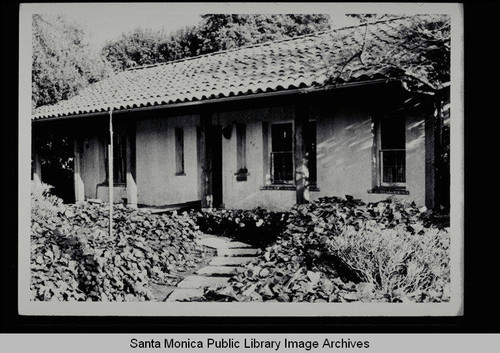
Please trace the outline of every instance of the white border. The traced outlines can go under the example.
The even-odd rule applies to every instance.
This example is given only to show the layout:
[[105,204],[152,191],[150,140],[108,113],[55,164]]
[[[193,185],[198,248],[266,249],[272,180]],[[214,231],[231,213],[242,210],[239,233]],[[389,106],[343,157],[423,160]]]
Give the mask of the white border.
[[[463,9],[462,4],[382,3],[201,3],[139,4],[135,3],[117,4],[20,4],[19,83],[19,288],[19,314],[24,315],[71,315],[120,316],[333,316],[454,316],[463,314],[463,243],[463,219],[464,215],[463,186],[463,122]],[[326,13],[331,12],[344,13],[442,13],[451,15],[452,26],[451,73],[451,191],[451,301],[447,303],[415,303],[411,304],[395,303],[331,303],[327,304],[295,303],[153,303],[41,302],[29,301],[30,257],[30,214],[31,102],[31,15],[37,13],[72,13],[85,11],[90,6],[116,11],[125,5],[129,8],[138,7],[138,11],[149,6],[156,6],[160,10],[180,11],[195,7],[206,9],[206,13]]]

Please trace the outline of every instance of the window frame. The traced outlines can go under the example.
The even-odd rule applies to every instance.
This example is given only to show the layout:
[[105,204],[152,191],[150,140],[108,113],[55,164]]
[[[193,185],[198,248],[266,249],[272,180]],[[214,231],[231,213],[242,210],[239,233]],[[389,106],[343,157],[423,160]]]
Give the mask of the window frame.
[[[269,148],[268,155],[269,161],[270,183],[271,186],[288,186],[293,185],[294,187],[296,183],[295,178],[295,125],[293,120],[285,120],[281,121],[277,121],[269,122],[268,143]],[[292,138],[291,148],[290,152],[292,157],[292,179],[288,182],[276,182],[274,176],[273,152],[274,153],[272,146],[272,133],[274,125],[284,125],[289,123],[291,126],[291,132]],[[289,152],[287,151],[279,151],[282,152]]]
[[[377,145],[378,183],[378,187],[389,188],[395,188],[402,189],[406,188],[407,182],[406,154],[406,136],[407,132],[406,125],[406,115],[391,115],[389,116],[384,116],[378,119],[377,126],[377,134],[376,139]],[[404,120],[404,148],[394,149],[382,149],[382,123],[383,119],[391,119],[393,118],[398,118]],[[393,182],[391,183],[383,181],[384,177],[383,166],[383,153],[392,151],[396,152],[399,151],[404,151],[405,164],[404,169],[404,182]]]
[[181,175],[185,175],[185,150],[184,135],[185,135],[183,127],[174,127],[174,141],[175,145],[174,149],[175,157],[175,175],[179,176]]

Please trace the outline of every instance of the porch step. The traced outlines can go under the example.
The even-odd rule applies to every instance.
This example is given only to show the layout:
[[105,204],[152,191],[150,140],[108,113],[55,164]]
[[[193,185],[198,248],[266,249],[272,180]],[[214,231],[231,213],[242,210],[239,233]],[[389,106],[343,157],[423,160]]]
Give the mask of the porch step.
[[261,253],[261,249],[251,248],[218,248],[217,251],[218,256],[235,257],[257,256]]
[[211,248],[220,249],[228,249],[245,248],[249,248],[252,246],[251,245],[241,242],[236,241],[232,241],[228,238],[218,237],[205,237],[198,240],[199,245],[203,245]]
[[255,257],[242,256],[240,257],[214,257],[209,263],[210,266],[240,266],[245,265],[255,260]]
[[244,272],[244,268],[232,266],[211,266],[209,265],[197,271],[196,274],[200,275],[209,276],[231,276],[240,272]]
[[200,300],[203,296],[205,290],[209,288],[225,287],[233,275],[244,272],[246,265],[254,260],[262,251],[242,242],[234,241],[226,237],[206,236],[197,240],[198,244],[215,250],[217,256],[211,259],[207,266],[201,268],[193,275],[189,275],[176,285],[177,287],[166,300],[170,302],[175,301],[193,301]]
[[177,288],[201,289],[211,287],[218,287],[226,285],[228,282],[230,277],[213,277],[196,275],[187,276],[187,277],[177,284]]

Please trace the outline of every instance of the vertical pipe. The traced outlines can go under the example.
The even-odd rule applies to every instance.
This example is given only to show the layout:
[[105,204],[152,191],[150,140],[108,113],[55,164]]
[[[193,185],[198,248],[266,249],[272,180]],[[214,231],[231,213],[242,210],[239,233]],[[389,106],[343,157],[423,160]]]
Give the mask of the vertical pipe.
[[110,238],[112,235],[112,230],[113,222],[112,224],[113,210],[113,188],[114,184],[113,167],[113,131],[112,114],[114,108],[110,107],[109,118],[109,127],[110,143],[108,147],[108,178],[109,200],[109,232]]

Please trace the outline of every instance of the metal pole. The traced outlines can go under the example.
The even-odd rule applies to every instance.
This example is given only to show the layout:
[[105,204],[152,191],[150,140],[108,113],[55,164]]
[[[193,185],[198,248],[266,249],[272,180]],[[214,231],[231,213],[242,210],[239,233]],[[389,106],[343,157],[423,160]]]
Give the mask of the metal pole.
[[110,107],[109,114],[109,127],[110,143],[108,147],[108,178],[109,200],[109,232],[110,238],[112,235],[112,228],[113,224],[112,220],[113,214],[113,188],[114,184],[113,167],[113,131],[112,114],[114,108]]

